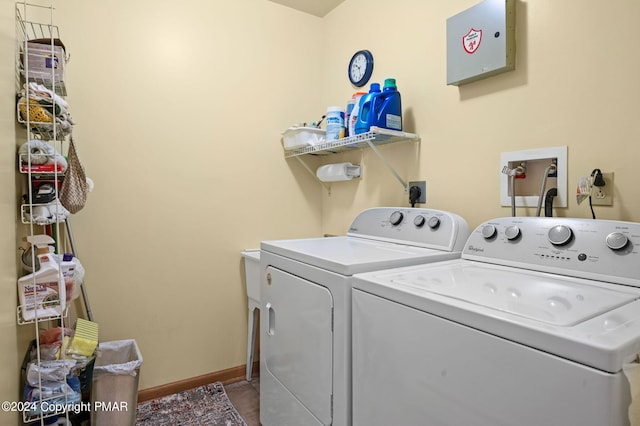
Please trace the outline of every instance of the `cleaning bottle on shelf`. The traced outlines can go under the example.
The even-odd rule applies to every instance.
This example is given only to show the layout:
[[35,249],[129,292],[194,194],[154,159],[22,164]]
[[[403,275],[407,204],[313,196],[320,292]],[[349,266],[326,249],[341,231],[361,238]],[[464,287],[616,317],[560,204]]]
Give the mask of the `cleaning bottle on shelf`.
[[386,78],[381,95],[376,98],[376,104],[374,108],[376,111],[375,124],[372,125],[383,128],[402,131],[402,110],[400,93],[397,89],[396,80],[393,78]]
[[18,288],[22,319],[26,321],[33,321],[36,317],[40,318],[53,317],[61,315],[66,305],[66,288],[59,264],[49,245],[56,242],[48,235],[34,235],[27,237],[27,241],[35,248],[40,267],[37,271],[21,277],[18,281]]
[[367,94],[367,92],[357,92],[352,95],[353,107],[352,109],[346,118],[347,120],[347,136],[353,136],[356,134],[355,130],[355,126],[359,113],[360,101],[363,96]]
[[338,106],[332,106],[328,107],[326,117],[326,130],[325,139],[327,142],[332,141],[336,141],[344,137],[345,133],[345,111],[342,107]]
[[372,108],[373,100],[377,94],[381,93],[379,83],[371,83],[369,92],[361,97],[359,104],[359,110],[355,119],[354,134],[360,134],[369,131],[371,124],[369,120],[371,119],[370,115]]
[[387,78],[384,83],[382,92],[378,83],[372,83],[370,92],[361,98],[359,113],[355,127],[355,134],[367,132],[373,126],[381,128],[396,130],[402,130],[402,114],[401,97],[396,85],[396,80],[392,78]]

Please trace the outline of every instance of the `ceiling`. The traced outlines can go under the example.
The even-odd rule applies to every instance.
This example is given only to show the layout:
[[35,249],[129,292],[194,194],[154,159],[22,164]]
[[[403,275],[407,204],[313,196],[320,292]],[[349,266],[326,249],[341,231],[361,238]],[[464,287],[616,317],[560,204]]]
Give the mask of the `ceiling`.
[[270,0],[270,1],[307,13],[320,17],[323,17],[337,6],[345,0]]

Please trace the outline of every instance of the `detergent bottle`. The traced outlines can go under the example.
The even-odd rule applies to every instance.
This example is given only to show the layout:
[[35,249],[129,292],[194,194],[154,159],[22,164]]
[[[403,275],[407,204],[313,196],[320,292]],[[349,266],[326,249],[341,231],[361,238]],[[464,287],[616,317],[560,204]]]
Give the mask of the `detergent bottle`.
[[375,115],[374,122],[370,125],[383,128],[402,131],[402,115],[401,96],[397,89],[396,80],[393,78],[387,78],[384,83],[383,90],[381,94],[376,97],[374,104]]
[[358,112],[355,117],[354,134],[359,134],[367,132],[372,125],[370,121],[372,117],[371,113],[373,111],[372,107],[375,96],[381,92],[379,83],[371,83],[369,92],[361,97],[359,103]]
[[396,85],[396,80],[392,78],[387,78],[384,83],[383,89],[381,92],[378,83],[372,83],[370,92],[361,98],[359,114],[355,128],[355,133],[363,133],[368,131],[373,126],[386,129],[398,130],[402,130],[402,114],[401,97]]
[[58,261],[54,257],[49,245],[56,242],[48,235],[34,235],[27,237],[27,241],[35,248],[40,267],[37,271],[22,277],[18,280],[19,299],[21,307],[21,315],[24,321],[33,321],[36,317],[41,318],[58,316],[62,314],[66,300],[66,290]]
[[360,102],[362,97],[368,93],[366,92],[357,92],[352,95],[353,107],[348,115],[347,120],[347,135],[351,136],[355,135],[355,126],[359,114]]

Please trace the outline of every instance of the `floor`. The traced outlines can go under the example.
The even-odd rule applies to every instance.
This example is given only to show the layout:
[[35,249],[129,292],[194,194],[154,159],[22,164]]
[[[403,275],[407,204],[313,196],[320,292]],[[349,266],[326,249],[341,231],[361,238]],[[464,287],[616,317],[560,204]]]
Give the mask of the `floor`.
[[223,386],[230,400],[236,409],[245,421],[248,426],[260,426],[259,417],[259,377],[254,377],[251,382],[245,380]]

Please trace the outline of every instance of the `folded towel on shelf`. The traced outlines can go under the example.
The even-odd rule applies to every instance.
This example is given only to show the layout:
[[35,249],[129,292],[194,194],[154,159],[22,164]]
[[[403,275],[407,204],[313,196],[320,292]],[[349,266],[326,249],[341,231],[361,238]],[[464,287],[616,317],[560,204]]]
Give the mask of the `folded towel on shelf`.
[[63,172],[67,167],[67,160],[60,154],[55,149],[50,143],[42,140],[29,140],[21,145],[19,149],[20,162],[29,165],[42,165],[59,166],[55,168]]
[[[20,115],[21,123],[27,121],[27,114],[29,121],[30,127],[38,132],[51,138],[61,138],[67,136],[71,131],[74,123],[69,110],[69,104],[61,97],[51,90],[44,86],[33,82],[24,85],[20,92],[20,98],[18,101],[18,110]],[[53,134],[53,125],[55,121],[55,134]]]
[[61,112],[67,112],[69,108],[69,104],[67,103],[65,99],[58,95],[53,91],[42,85],[35,82],[31,82],[24,85],[21,91],[21,96],[26,98],[27,92],[25,91],[29,90],[29,98],[31,98],[39,101],[42,100],[49,101],[49,103],[57,105],[61,108]]
[[47,225],[60,222],[64,222],[71,213],[61,205],[57,199],[46,204],[31,206],[31,209],[25,213],[26,220],[38,225]]

